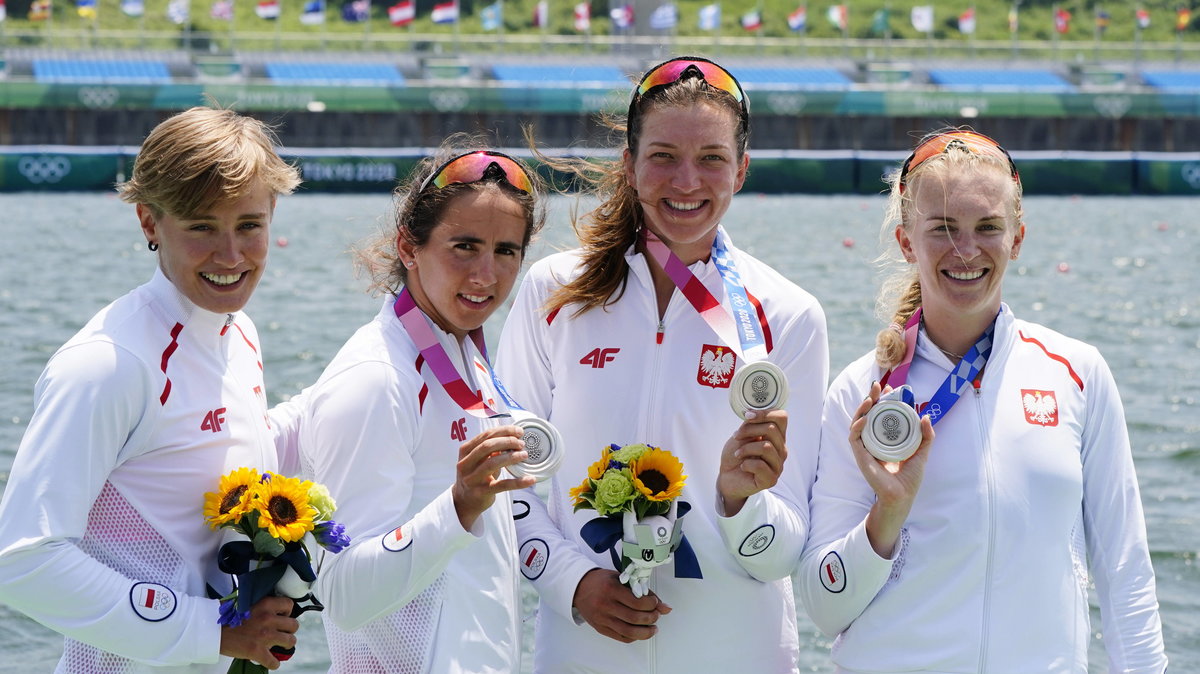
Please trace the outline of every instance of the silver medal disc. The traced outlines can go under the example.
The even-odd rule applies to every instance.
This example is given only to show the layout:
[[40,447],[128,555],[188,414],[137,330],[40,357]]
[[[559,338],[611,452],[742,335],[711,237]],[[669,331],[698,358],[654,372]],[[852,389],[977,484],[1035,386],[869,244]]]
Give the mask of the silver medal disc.
[[539,482],[549,478],[559,469],[563,456],[563,442],[560,434],[552,424],[524,410],[514,410],[512,423],[524,431],[523,439],[528,456],[527,460],[507,467],[508,472],[516,477],[532,476]]
[[900,389],[882,397],[867,413],[867,421],[862,433],[862,440],[868,451],[876,458],[885,462],[900,462],[906,460],[915,452],[921,441],[920,420],[917,412],[912,406],[900,400]]
[[786,404],[788,396],[788,386],[785,373],[776,365],[767,361],[758,361],[747,364],[735,375],[730,387],[730,406],[739,417],[745,420],[745,413],[750,410],[769,410],[781,409]]

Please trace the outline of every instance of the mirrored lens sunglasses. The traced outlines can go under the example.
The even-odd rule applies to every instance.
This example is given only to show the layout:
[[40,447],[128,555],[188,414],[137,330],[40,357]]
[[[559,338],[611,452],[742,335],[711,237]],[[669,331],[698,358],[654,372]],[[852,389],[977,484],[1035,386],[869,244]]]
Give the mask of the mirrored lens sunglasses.
[[501,177],[512,186],[521,191],[532,194],[533,190],[531,178],[524,168],[512,158],[502,153],[491,151],[476,151],[454,157],[442,165],[423,182],[420,189],[422,192],[431,185],[439,189],[454,183],[467,184],[478,182],[487,177]]
[[1007,161],[1013,179],[1019,182],[1019,176],[1016,166],[1008,152],[994,140],[985,135],[970,131],[954,131],[936,135],[917,146],[904,163],[901,170],[899,181],[900,189],[904,189],[908,174],[930,158],[942,154],[952,148],[961,149],[977,154],[994,156]]
[[747,107],[745,94],[736,78],[724,68],[706,59],[686,57],[668,61],[652,69],[643,77],[636,90],[635,99],[645,94],[656,87],[671,84],[680,80],[688,69],[695,69],[708,84],[730,94],[741,104],[745,113]]

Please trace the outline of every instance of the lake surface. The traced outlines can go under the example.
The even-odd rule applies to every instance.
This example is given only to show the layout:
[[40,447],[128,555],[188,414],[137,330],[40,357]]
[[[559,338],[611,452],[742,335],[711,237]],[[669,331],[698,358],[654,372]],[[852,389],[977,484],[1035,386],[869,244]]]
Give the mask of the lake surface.
[[[1025,200],[1027,236],[1019,261],[1009,268],[1004,297],[1017,315],[1097,345],[1111,366],[1124,400],[1146,515],[1171,672],[1200,672],[1200,520],[1195,496],[1200,479],[1200,215],[1195,198],[1030,197]],[[0,274],[0,483],[4,483],[32,407],[32,387],[49,356],[101,307],[151,277],[155,256],[147,252],[132,207],[107,194],[0,194],[0,232],[6,244]],[[387,195],[297,195],[281,199],[271,234],[287,243],[273,246],[268,271],[247,311],[259,327],[272,403],[312,383],[346,338],[377,312],[380,300],[364,294],[365,281],[354,276],[347,248],[383,224],[392,205]],[[879,230],[884,200],[882,196],[737,196],[725,222],[735,242],[816,295],[828,315],[832,375],[870,348],[879,325],[873,315]],[[50,672],[61,653],[61,636],[0,605],[0,671]],[[280,671],[323,672],[328,666],[319,616],[305,615],[300,653]],[[554,198],[548,228],[530,252],[531,260],[575,242],[568,221],[574,198]],[[803,671],[830,672],[827,640],[800,615]],[[1097,614],[1093,614],[1092,672],[1107,672]],[[495,342],[505,308],[486,327],[490,344]],[[535,605],[527,595],[527,616]]]

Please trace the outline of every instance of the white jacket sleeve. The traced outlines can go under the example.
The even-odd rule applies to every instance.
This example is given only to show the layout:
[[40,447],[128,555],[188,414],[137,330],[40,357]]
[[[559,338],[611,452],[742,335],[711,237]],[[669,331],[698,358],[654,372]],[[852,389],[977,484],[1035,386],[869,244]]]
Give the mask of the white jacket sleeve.
[[420,436],[420,412],[416,389],[389,363],[371,361],[355,365],[307,391],[307,411],[301,423],[301,444],[313,480],[327,486],[338,505],[333,519],[345,526],[352,545],[337,555],[325,554],[314,589],[326,608],[325,616],[343,630],[351,631],[403,607],[441,575],[454,555],[484,533],[482,517],[472,532],[465,531],[458,520],[449,489],[420,510],[410,514],[414,481],[419,469],[411,456]]
[[[547,324],[542,306],[546,298],[531,269],[522,284],[506,321],[499,343],[497,369],[498,375],[516,401],[527,410],[544,418],[550,413],[554,387],[553,375],[545,349]],[[532,488],[514,494],[514,512],[523,503],[528,506],[528,514],[515,521],[519,550],[541,543],[546,548],[547,562],[537,577],[526,575],[545,602],[566,617],[571,618],[575,591],[582,577],[596,566],[573,542],[565,538],[551,518],[546,506]]]
[[755,494],[735,516],[717,519],[727,551],[749,575],[761,581],[777,580],[793,574],[809,533],[809,500],[811,487],[816,471],[820,431],[820,412],[828,375],[828,348],[826,320],[822,308],[814,301],[809,309],[801,313],[775,335],[776,344],[770,359],[784,370],[789,383],[788,416],[786,442],[788,453],[780,480],[773,488]]
[[154,424],[158,394],[145,365],[127,351],[106,342],[90,342],[63,349],[51,359],[35,387],[35,409],[15,459],[0,508],[0,601],[67,637],[133,660],[161,666],[217,662],[219,648],[218,601],[185,595],[186,588],[168,588],[174,596],[175,610],[167,617],[153,622],[136,614],[131,601],[135,583],[148,579],[128,578],[82,551],[75,543],[83,537],[93,503],[118,462],[123,447],[141,448]]
[[826,635],[833,636],[844,630],[857,618],[885,584],[891,571],[892,562],[877,555],[869,542],[865,529],[866,517],[875,500],[874,492],[859,471],[848,442],[851,415],[866,395],[844,371],[832,385],[824,403],[817,474],[811,501],[811,533],[796,577],[798,594],[815,625]]
[[1082,439],[1084,521],[1090,566],[1099,601],[1104,643],[1112,671],[1160,674],[1167,666],[1157,599],[1155,579],[1149,553],[1145,523],[1122,404],[1115,382],[1107,365],[1098,354],[1094,357],[1095,369],[1085,380],[1087,416]]

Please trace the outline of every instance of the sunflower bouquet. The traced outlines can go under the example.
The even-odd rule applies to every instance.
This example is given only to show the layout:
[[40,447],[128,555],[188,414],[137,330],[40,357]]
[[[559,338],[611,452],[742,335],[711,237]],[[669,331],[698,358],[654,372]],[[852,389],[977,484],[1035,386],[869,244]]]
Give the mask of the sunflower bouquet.
[[[233,591],[221,598],[219,624],[235,628],[248,618],[252,606],[268,595],[287,596],[297,601],[293,617],[308,610],[321,610],[322,606],[310,593],[311,584],[317,578],[312,566],[312,544],[336,554],[351,543],[342,526],[331,519],[337,504],[323,485],[248,468],[238,468],[219,479],[218,491],[205,494],[203,515],[212,529],[226,528],[244,536],[246,540],[231,540],[220,547],[218,565],[222,572],[231,574],[236,580]],[[240,659],[234,661],[229,672],[267,671],[259,665]],[[281,661],[290,658],[291,650],[271,649]]]
[[649,591],[648,584],[653,569],[674,559],[676,563],[676,576],[700,578],[700,572],[693,553],[683,534],[680,519],[691,507],[678,499],[686,480],[681,462],[667,450],[643,444],[632,444],[622,447],[613,444],[603,449],[600,458],[589,467],[586,478],[569,492],[575,511],[592,509],[600,516],[584,525],[580,534],[596,553],[609,550],[622,582],[629,585],[635,596],[642,597]]

